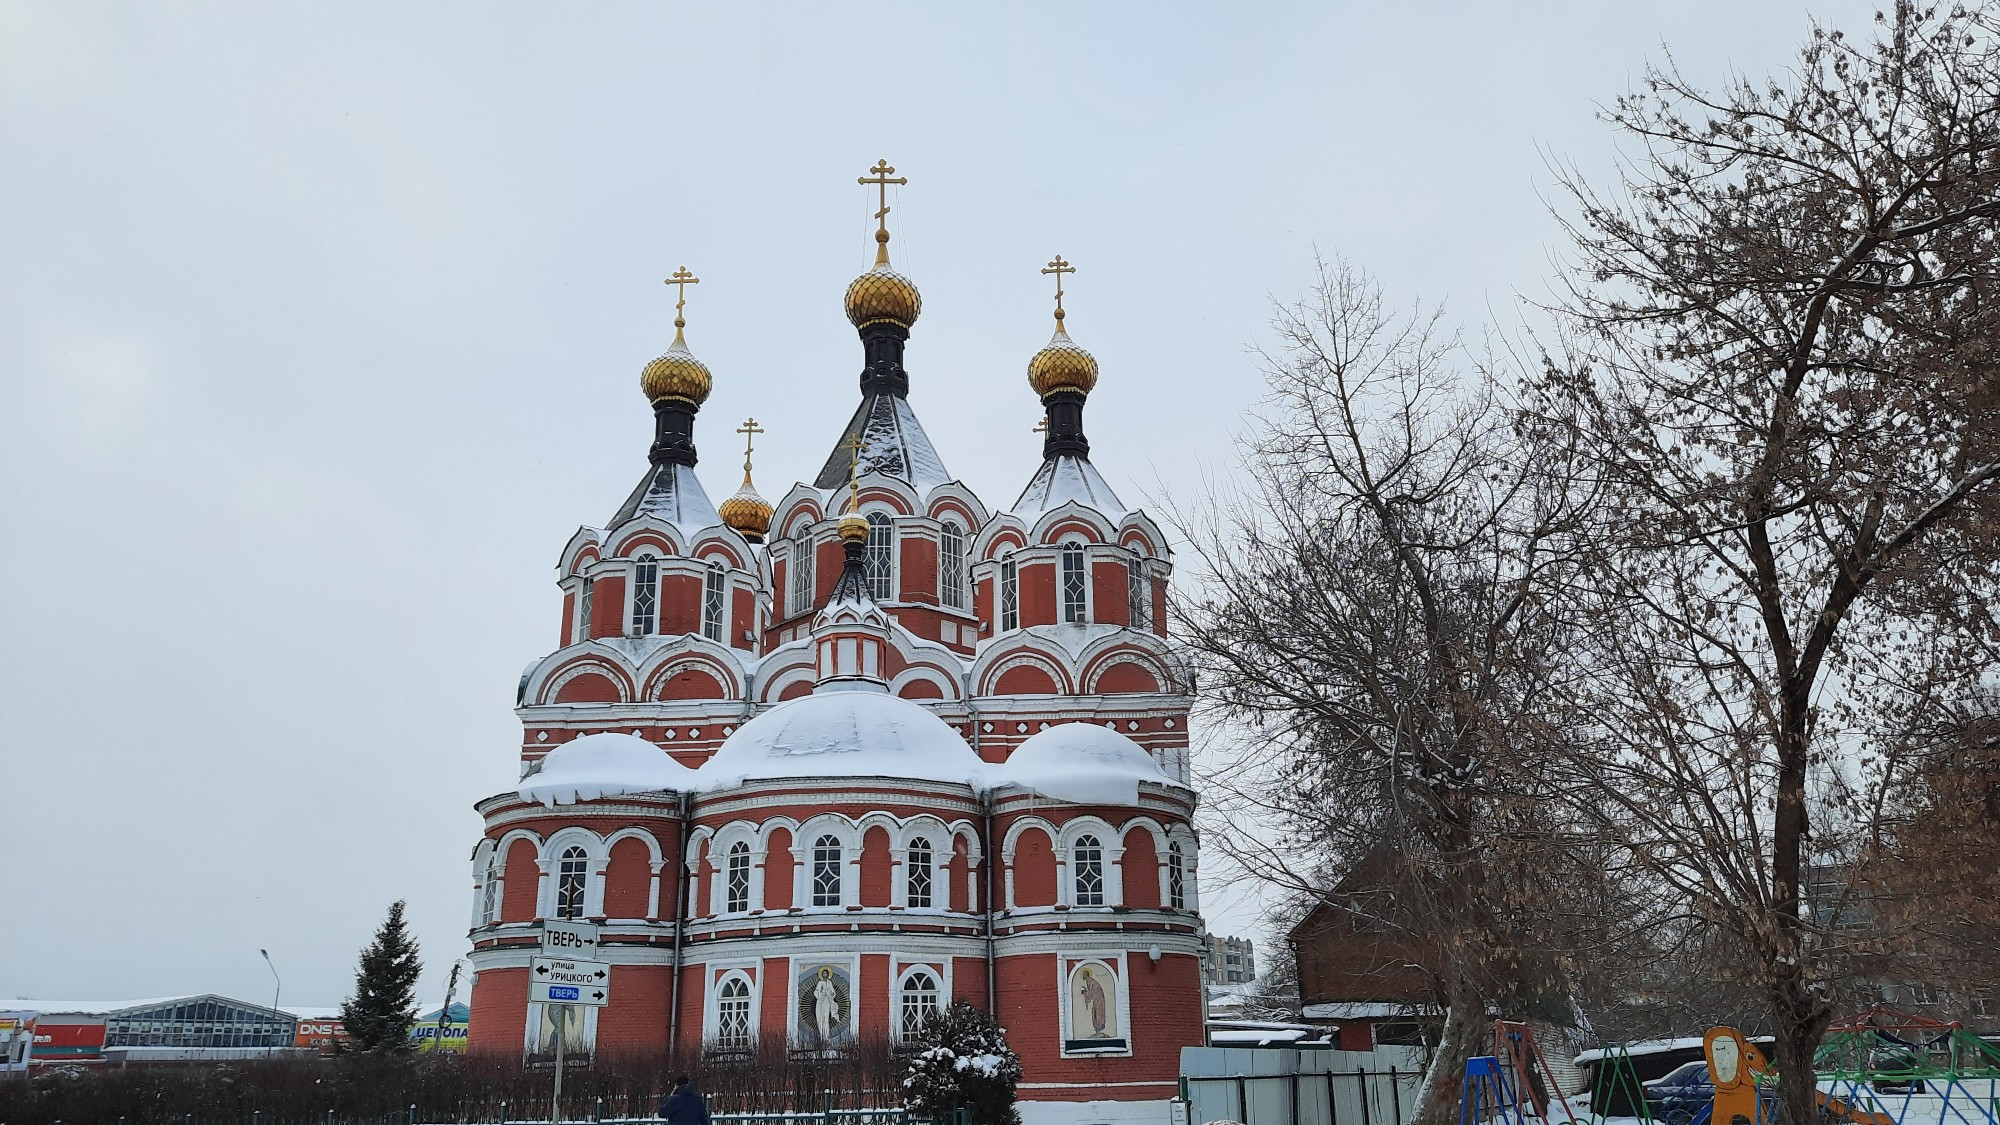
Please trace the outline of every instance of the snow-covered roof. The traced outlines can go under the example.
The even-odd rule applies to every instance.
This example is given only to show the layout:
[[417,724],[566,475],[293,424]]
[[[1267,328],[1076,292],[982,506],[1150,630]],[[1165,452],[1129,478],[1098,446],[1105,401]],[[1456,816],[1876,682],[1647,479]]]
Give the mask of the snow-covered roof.
[[151,1007],[180,1002],[191,997],[183,995],[121,1000],[82,1000],[18,998],[5,1002],[10,1009],[34,1012],[42,1015],[63,1014],[80,1014],[99,1015],[134,1008]]
[[1011,510],[1029,524],[1045,512],[1073,502],[1096,511],[1115,522],[1126,514],[1126,510],[1111,488],[1089,461],[1068,454],[1045,460]]
[[[1632,1056],[1640,1056],[1701,1049],[1705,1041],[1703,1037],[1684,1037],[1680,1038],[1638,1041],[1625,1045],[1625,1051]],[[1601,1060],[1609,1048],[1597,1048],[1583,1051],[1574,1056],[1574,1064],[1578,1066]],[[1746,1036],[1750,1042],[1772,1042],[1772,1036]]]
[[[1411,1016],[1413,1011],[1410,1005],[1390,1002],[1324,1002],[1304,1005],[1302,1013],[1306,1018],[1344,1020],[1393,1018]],[[1416,1014],[1428,1014],[1419,1009]]]
[[721,523],[716,509],[709,499],[692,466],[669,462],[653,465],[607,526],[613,529],[635,518],[649,516],[672,524],[686,536]]
[[1050,798],[1082,804],[1137,805],[1139,783],[1178,784],[1162,772],[1150,754],[1135,741],[1111,729],[1087,722],[1070,722],[1041,731],[1020,744],[1005,763],[994,772],[997,785],[1013,784]]
[[687,789],[693,786],[697,772],[677,761],[656,745],[638,736],[620,733],[597,733],[576,738],[553,749],[541,761],[541,768],[523,780],[517,791],[522,799],[550,806],[632,793]]
[[988,767],[978,759],[960,733],[923,706],[878,690],[823,690],[782,703],[742,725],[695,774],[697,787],[706,790],[726,788],[748,780],[805,777],[882,777],[942,781],[982,787]]
[[841,435],[815,483],[819,489],[843,487],[849,479],[850,463],[849,440],[858,434],[861,442],[858,459],[858,474],[879,473],[909,481],[919,494],[952,479],[906,399],[898,395],[881,391],[866,395]]

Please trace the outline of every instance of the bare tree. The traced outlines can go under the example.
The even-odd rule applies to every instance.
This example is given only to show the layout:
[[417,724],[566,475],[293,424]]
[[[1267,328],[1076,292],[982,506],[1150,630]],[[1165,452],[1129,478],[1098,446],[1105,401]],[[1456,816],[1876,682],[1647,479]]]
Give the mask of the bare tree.
[[1561,311],[1592,362],[1552,362],[1534,393],[1534,424],[1587,453],[1601,497],[1591,534],[1601,549],[1590,575],[1591,645],[1575,653],[1573,732],[1596,748],[1570,757],[1569,808],[1615,840],[1692,918],[1729,939],[1714,968],[1762,1002],[1777,1041],[1785,1111],[1792,1122],[1812,1120],[1812,1051],[1832,1013],[1833,985],[1859,938],[1806,908],[1815,864],[1849,864],[1867,848],[1912,764],[1897,749],[1930,700],[1972,688],[1997,580],[1988,498],[2000,480],[1995,292],[2000,185],[2000,67],[1993,12],[1898,5],[1866,46],[1817,26],[1785,79],[1735,81],[1711,95],[1665,64],[1604,115],[1636,144],[1618,191],[1601,193],[1570,173],[1574,258]]
[[1538,595],[1565,557],[1557,548],[1579,497],[1558,472],[1559,449],[1526,450],[1510,427],[1501,384],[1431,308],[1390,309],[1375,283],[1344,263],[1323,264],[1312,295],[1275,311],[1278,346],[1264,356],[1270,395],[1246,442],[1247,487],[1177,519],[1197,558],[1195,592],[1176,606],[1211,710],[1231,730],[1236,760],[1222,778],[1227,800],[1275,834],[1236,833],[1233,853],[1249,870],[1312,899],[1365,857],[1388,885],[1353,908],[1421,949],[1446,1021],[1417,1112],[1427,1124],[1454,1118],[1456,1074],[1480,1046],[1488,1009],[1567,1000],[1558,948],[1543,928],[1566,851],[1547,804],[1534,799],[1538,708],[1564,637]]

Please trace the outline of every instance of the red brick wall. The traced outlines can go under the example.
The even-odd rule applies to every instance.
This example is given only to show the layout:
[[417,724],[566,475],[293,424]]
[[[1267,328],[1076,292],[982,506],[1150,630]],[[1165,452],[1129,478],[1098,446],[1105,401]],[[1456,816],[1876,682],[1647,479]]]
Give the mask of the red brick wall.
[[789,829],[777,828],[770,833],[764,867],[764,906],[766,910],[784,910],[792,907],[793,875],[794,864],[790,849],[793,843]]
[[815,606],[825,603],[844,568],[844,546],[837,538],[819,543],[816,549],[815,571],[813,576],[815,584]]
[[858,1037],[864,1040],[887,1035],[889,1031],[890,996],[889,957],[885,954],[868,954],[860,957],[859,1016],[855,1025]]
[[686,633],[700,633],[703,598],[703,581],[700,577],[662,573],[659,580],[659,603],[657,633],[671,636]]
[[696,868],[694,892],[692,899],[695,906],[694,913],[695,917],[707,917],[713,912],[710,901],[715,869],[711,861],[711,841],[705,841],[697,847],[698,863]]
[[755,628],[753,595],[751,591],[739,588],[733,592],[730,611],[731,619],[724,636],[724,643],[730,646],[748,650],[754,647]]
[[787,562],[779,560],[773,563],[773,624],[784,621],[801,611],[801,607],[792,605],[790,601],[789,566]]
[[691,964],[682,968],[677,1039],[673,1053],[682,1066],[688,1066],[698,1059],[700,1045],[706,1034],[703,1020],[705,1004],[705,977],[708,971],[705,965]]
[[957,1000],[962,1000],[983,1010],[987,1007],[986,980],[986,964],[983,959],[962,957],[954,959],[953,966],[952,997]]
[[1037,666],[1024,664],[1009,669],[1000,676],[993,689],[995,695],[1056,694],[1059,687],[1047,671]]
[[609,576],[595,580],[593,584],[591,622],[591,637],[596,638],[618,636],[624,632],[625,594],[625,578],[621,576]]
[[941,902],[948,909],[954,911],[969,911],[966,899],[966,881],[971,865],[966,841],[961,837],[954,837],[950,855],[944,865],[947,888]]
[[1152,580],[1153,588],[1151,603],[1151,612],[1153,631],[1163,637],[1167,635],[1167,612],[1168,602],[1167,583],[1164,578],[1156,578]]
[[760,1037],[763,1041],[782,1044],[788,1036],[790,1026],[788,1006],[790,962],[784,958],[767,958],[763,960],[759,986],[761,990]]
[[528,981],[526,968],[485,969],[475,975],[470,1003],[472,1012],[468,1029],[468,1051],[484,1054],[520,1056],[525,1042]]
[[892,871],[889,836],[885,828],[878,825],[868,829],[863,836],[860,860],[860,903],[865,907],[885,907],[890,904]]
[[622,694],[618,685],[603,675],[592,673],[585,673],[566,681],[556,695],[554,703],[616,703],[622,701]]
[[647,917],[651,885],[651,867],[649,850],[642,841],[630,837],[617,842],[611,849],[605,875],[604,916],[610,918],[638,919]]
[[997,613],[994,601],[994,579],[986,578],[976,581],[973,591],[973,610],[984,628],[984,633],[998,627],[995,623]]
[[1124,851],[1120,861],[1123,886],[1123,906],[1154,908],[1161,904],[1161,889],[1159,883],[1158,855],[1154,839],[1149,831],[1142,828],[1127,832],[1123,837]]
[[905,536],[900,539],[900,584],[902,590],[900,600],[934,605],[939,604],[938,591],[938,542],[915,536]]
[[[1062,1025],[1050,1017],[1059,1003],[1056,956],[1049,954],[999,958],[997,995],[1001,1024],[1009,1029],[1009,1040],[1036,1081],[1075,1083],[1073,1089],[1037,1089],[1036,1098],[1062,1100],[1153,1100],[1171,1096],[1178,1077],[1181,1047],[1201,1045],[1203,994],[1198,957],[1171,954],[1155,964],[1141,951],[1132,951],[1126,958],[1129,1024],[1125,1029],[1132,1056],[1061,1058]],[[1117,1085],[1136,1082],[1160,1083],[1155,1085]]]
[[1122,661],[1112,665],[1099,676],[1095,686],[1096,694],[1149,693],[1161,691],[1161,686],[1151,672],[1139,664],[1129,661]]
[[506,852],[504,875],[504,893],[500,920],[510,922],[534,920],[540,873],[537,863],[537,848],[528,840],[516,840]]
[[1051,561],[1034,565],[1021,565],[1018,571],[1018,580],[1021,626],[1053,624],[1058,621],[1058,608],[1056,578],[1057,568]]
[[1014,896],[1016,906],[1043,906],[1056,904],[1056,863],[1052,841],[1043,830],[1032,828],[1023,832],[1017,840],[1014,861]]
[[1093,622],[1126,626],[1130,623],[1126,568],[1121,561],[1093,561],[1091,565],[1093,614]]
[[651,1052],[665,1039],[671,1004],[672,969],[668,966],[640,966],[614,965],[611,970],[611,1003],[598,1013],[596,1043],[598,1052]]
[[557,647],[564,647],[571,643],[574,627],[575,595],[568,591],[564,591],[562,607],[562,625]]
[[715,699],[723,698],[725,693],[722,685],[713,674],[699,668],[683,667],[662,685],[658,693],[662,700]]

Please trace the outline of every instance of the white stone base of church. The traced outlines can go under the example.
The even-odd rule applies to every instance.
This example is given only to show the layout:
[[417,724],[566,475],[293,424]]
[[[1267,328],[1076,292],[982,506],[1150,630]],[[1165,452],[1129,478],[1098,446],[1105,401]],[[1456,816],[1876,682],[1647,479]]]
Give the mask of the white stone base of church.
[[1100,1101],[1031,1101],[1023,1099],[1017,1103],[1022,1125],[1169,1125],[1169,1099],[1137,1101],[1104,1100]]

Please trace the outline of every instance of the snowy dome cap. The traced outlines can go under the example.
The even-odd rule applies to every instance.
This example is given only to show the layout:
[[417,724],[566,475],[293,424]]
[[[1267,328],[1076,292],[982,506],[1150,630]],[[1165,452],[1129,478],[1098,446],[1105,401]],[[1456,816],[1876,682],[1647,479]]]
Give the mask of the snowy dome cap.
[[631,734],[600,733],[582,736],[553,749],[541,761],[541,769],[523,780],[517,791],[522,799],[550,807],[626,794],[690,789],[697,774],[654,744]]
[[988,766],[975,755],[960,733],[922,706],[879,691],[825,690],[785,702],[750,720],[729,737],[697,773],[703,789],[714,789],[756,779],[844,777],[892,777],[982,786]]
[[1072,722],[1051,727],[1025,740],[998,771],[997,783],[1015,785],[1050,798],[1082,804],[1137,806],[1140,782],[1176,786],[1143,747],[1121,733],[1089,722]]

